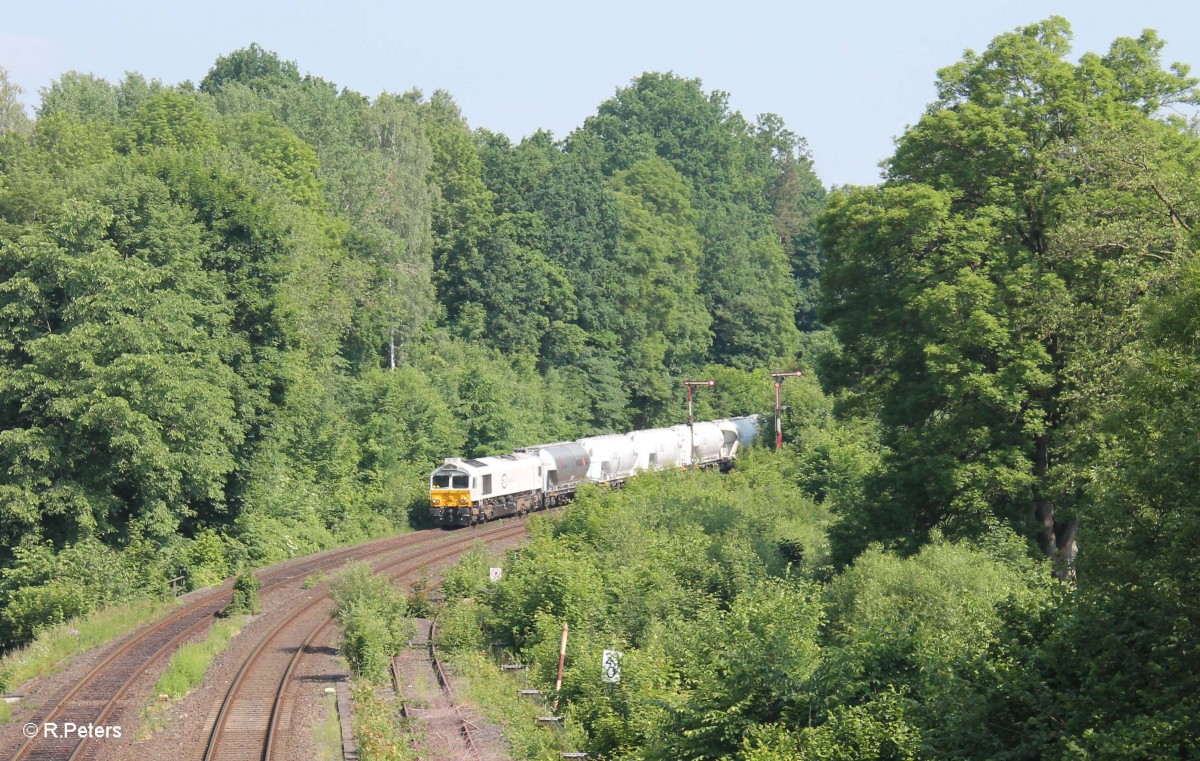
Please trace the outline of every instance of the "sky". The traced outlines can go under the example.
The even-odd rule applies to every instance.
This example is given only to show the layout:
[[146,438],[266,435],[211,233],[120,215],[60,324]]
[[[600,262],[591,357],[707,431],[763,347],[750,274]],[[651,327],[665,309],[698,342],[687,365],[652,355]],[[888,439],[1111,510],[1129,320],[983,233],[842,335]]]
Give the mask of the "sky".
[[1086,51],[1105,52],[1113,39],[1153,28],[1165,39],[1164,64],[1178,61],[1200,69],[1200,3],[1162,0],[941,0],[893,2],[743,0],[739,2],[620,0],[581,3],[516,0],[489,2],[374,0],[248,0],[67,2],[8,2],[0,16],[0,62],[34,114],[40,91],[68,70],[90,73],[117,83],[130,71],[170,84],[201,80],[219,56],[256,43],[314,75],[369,96],[413,89],[450,91],[470,123],[518,139],[542,128],[564,138],[618,89],[645,71],[672,71],[729,94],[729,104],[749,118],[772,111],[807,141],[817,173],[827,186],[877,183],[880,163],[892,153],[895,138],[916,121],[933,97],[937,69],[959,61],[965,48],[982,52],[996,35],[1053,15],[1065,16],[1074,31],[1074,58]]

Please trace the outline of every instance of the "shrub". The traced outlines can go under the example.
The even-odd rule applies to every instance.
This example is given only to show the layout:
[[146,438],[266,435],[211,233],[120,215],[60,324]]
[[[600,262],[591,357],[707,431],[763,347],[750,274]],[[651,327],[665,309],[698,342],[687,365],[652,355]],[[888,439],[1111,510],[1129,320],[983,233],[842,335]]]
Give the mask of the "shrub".
[[258,597],[258,592],[261,588],[261,584],[251,572],[245,572],[237,576],[234,582],[231,602],[222,612],[222,616],[231,616],[240,614],[255,615],[261,612]]
[[346,567],[338,576],[330,589],[336,608],[336,616],[342,632],[342,651],[355,673],[372,682],[384,682],[387,678],[391,656],[399,653],[413,633],[413,624],[406,618],[407,608],[404,596],[386,577],[374,574],[366,563],[354,563]]

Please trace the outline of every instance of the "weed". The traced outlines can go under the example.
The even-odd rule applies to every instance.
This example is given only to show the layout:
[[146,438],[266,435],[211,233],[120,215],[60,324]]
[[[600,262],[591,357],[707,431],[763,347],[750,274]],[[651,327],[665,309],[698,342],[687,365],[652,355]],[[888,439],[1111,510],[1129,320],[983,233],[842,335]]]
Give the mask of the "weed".
[[246,621],[245,616],[219,621],[212,626],[207,636],[203,640],[183,645],[172,657],[167,668],[155,684],[154,692],[158,699],[143,709],[140,736],[144,739],[166,726],[171,701],[178,700],[201,683],[213,659],[227,648],[232,639],[239,632]]
[[9,691],[36,676],[55,673],[66,667],[74,656],[109,641],[159,617],[176,604],[174,600],[142,600],[130,604],[105,608],[44,630],[30,643],[7,654],[0,661],[0,691]]

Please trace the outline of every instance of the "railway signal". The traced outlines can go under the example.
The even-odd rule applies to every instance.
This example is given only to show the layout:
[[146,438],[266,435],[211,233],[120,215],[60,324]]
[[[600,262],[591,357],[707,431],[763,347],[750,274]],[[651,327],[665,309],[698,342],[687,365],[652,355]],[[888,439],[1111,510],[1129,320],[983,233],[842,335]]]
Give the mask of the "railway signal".
[[781,387],[784,379],[788,377],[795,377],[804,375],[802,371],[798,371],[771,373],[771,376],[774,380],[775,418],[776,442],[776,450],[782,449],[782,433],[781,414],[782,410],[781,399]]

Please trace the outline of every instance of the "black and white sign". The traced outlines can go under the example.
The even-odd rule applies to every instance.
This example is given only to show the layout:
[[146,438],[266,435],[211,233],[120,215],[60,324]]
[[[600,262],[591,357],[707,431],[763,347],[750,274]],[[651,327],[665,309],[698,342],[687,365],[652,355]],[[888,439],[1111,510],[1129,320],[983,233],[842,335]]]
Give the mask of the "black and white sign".
[[602,681],[612,683],[616,683],[620,681],[620,675],[621,669],[620,664],[621,652],[613,650],[604,650],[602,662]]
[[491,567],[489,573],[489,575],[491,582],[495,583],[501,580],[502,576],[502,568],[496,567]]

